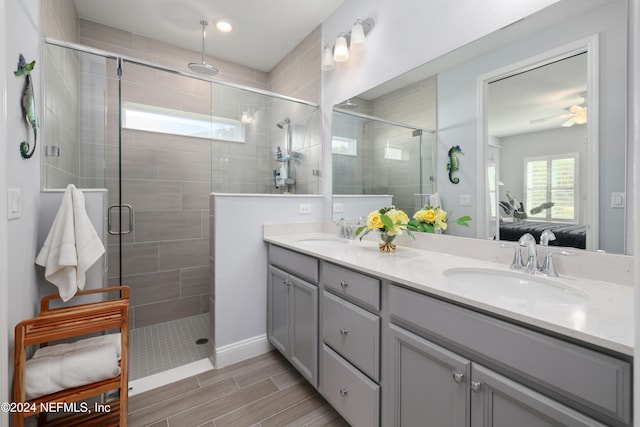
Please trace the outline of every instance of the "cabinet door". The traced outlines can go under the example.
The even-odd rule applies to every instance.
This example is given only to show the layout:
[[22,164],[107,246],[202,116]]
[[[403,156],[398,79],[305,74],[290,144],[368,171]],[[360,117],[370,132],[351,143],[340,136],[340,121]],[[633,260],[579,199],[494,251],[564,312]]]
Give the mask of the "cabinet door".
[[503,376],[489,369],[474,363],[472,370],[471,386],[473,391],[471,394],[472,420],[472,427],[524,427],[569,426],[573,427],[594,426],[604,427],[604,425],[563,405]]
[[268,289],[268,339],[282,354],[288,357],[289,343],[289,315],[290,299],[289,292],[290,283],[288,274],[272,266],[269,266]]
[[469,387],[470,361],[395,325],[389,324],[388,330],[391,344],[389,382],[391,386],[390,394],[392,399],[391,420],[387,420],[387,424],[400,427],[425,426],[468,427],[470,419],[469,408],[470,391]]
[[288,276],[291,284],[289,291],[291,295],[290,320],[291,333],[290,354],[290,360],[307,379],[312,385],[317,386],[318,322],[318,291],[317,287],[293,276]]

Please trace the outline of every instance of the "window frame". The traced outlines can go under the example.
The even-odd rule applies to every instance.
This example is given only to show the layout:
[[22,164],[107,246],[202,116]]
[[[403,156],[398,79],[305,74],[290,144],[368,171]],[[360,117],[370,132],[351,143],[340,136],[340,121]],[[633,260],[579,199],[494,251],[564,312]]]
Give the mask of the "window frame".
[[553,217],[553,208],[545,209],[545,217],[535,217],[529,216],[530,221],[534,221],[573,224],[578,224],[580,216],[579,195],[580,180],[579,153],[575,152],[569,153],[555,154],[543,156],[527,157],[523,158],[523,198],[528,210],[532,208],[528,203],[527,197],[528,191],[528,169],[529,163],[543,161],[547,161],[547,173],[546,184],[547,200],[553,200],[552,176],[553,172],[553,160],[573,159],[574,163],[573,168],[574,172],[573,177],[574,181],[573,194],[573,201],[574,215],[573,219],[568,219]]

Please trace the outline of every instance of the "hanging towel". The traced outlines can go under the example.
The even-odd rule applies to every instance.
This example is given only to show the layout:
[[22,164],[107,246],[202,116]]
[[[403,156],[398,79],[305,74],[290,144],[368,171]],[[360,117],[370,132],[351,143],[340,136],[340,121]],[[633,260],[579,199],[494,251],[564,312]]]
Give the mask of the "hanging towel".
[[104,247],[86,212],[84,195],[71,183],[66,189],[60,206],[44,244],[37,256],[35,262],[45,268],[45,279],[57,286],[62,300],[67,302],[80,289],[84,289],[86,278],[86,272],[105,252]]

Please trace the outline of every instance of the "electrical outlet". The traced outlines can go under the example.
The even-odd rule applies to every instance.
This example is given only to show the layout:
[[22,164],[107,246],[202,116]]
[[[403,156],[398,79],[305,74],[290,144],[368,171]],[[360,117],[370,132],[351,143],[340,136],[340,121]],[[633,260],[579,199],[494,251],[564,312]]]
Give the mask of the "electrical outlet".
[[344,211],[344,204],[342,203],[334,203],[333,206],[333,213],[343,213]]
[[472,196],[470,195],[460,195],[459,202],[460,206],[471,206],[472,204]]
[[298,209],[298,213],[301,215],[306,215],[311,214],[311,205],[309,204],[299,204]]
[[611,207],[614,208],[624,208],[625,206],[625,193],[617,192],[612,192],[611,195]]

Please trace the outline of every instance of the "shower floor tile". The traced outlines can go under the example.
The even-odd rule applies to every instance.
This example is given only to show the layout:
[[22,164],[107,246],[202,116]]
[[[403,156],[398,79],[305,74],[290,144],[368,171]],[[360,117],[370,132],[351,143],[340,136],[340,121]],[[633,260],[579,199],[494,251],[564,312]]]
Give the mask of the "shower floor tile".
[[209,334],[209,313],[198,315],[136,329],[130,330],[129,361],[129,380],[135,380],[209,357],[212,353],[213,348],[211,343],[201,344],[196,344],[197,339],[208,338]]

